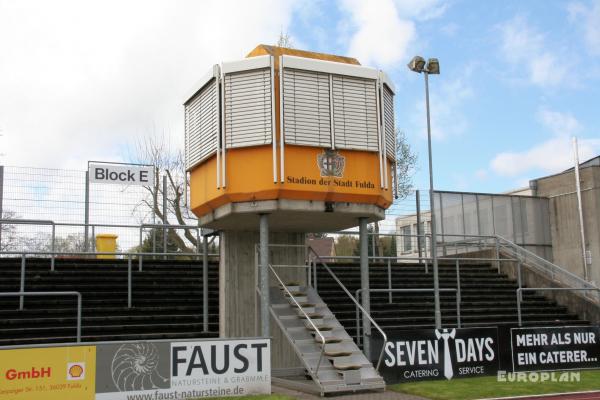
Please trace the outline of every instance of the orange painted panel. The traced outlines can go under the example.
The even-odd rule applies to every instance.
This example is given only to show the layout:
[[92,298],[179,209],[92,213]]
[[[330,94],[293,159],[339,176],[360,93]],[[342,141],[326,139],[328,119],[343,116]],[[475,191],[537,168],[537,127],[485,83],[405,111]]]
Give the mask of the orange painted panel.
[[[377,153],[360,151],[340,150],[339,154],[346,159],[342,178],[322,177],[317,160],[318,155],[325,151],[321,148],[298,146],[285,146],[285,164],[284,183],[273,183],[273,166],[272,149],[271,145],[227,150],[226,158],[226,188],[216,189],[216,157],[214,156],[190,172],[191,207],[196,215],[201,216],[222,205],[233,202],[238,202],[281,199],[363,203],[377,205],[386,209],[392,202],[392,191],[391,164],[387,161],[389,189],[380,189],[379,161]],[[278,151],[277,168],[279,174],[279,153]]]

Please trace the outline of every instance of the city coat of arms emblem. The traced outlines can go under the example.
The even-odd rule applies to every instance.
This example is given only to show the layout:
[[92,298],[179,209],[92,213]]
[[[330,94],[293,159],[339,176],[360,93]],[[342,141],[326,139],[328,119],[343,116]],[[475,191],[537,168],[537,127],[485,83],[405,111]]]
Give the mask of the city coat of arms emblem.
[[329,149],[322,153],[317,156],[317,162],[320,172],[321,177],[329,177],[342,178],[343,176],[345,164],[345,157],[340,155],[337,151]]

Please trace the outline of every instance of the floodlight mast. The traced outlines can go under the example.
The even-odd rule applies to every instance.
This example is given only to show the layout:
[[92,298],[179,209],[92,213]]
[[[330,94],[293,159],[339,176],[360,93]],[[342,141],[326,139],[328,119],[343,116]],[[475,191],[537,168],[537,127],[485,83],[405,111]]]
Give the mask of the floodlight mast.
[[434,199],[434,192],[432,158],[431,131],[430,116],[429,89],[428,78],[429,74],[440,74],[439,62],[437,58],[429,58],[426,64],[424,57],[416,56],[408,63],[408,68],[412,71],[419,73],[423,72],[425,81],[426,112],[427,124],[428,150],[429,172],[429,184],[430,210],[431,220],[430,224],[431,230],[431,253],[433,268],[434,292],[434,305],[435,325],[438,330],[442,327],[441,319],[440,294],[439,287],[439,272],[437,254],[437,245]]

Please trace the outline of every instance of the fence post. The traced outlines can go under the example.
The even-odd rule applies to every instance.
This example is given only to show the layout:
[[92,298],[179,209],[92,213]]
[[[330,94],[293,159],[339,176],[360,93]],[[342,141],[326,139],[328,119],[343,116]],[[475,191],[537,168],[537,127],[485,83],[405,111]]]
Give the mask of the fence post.
[[517,266],[517,276],[518,288],[521,289],[522,287],[522,275],[521,277],[522,264],[520,260],[519,259]]
[[52,222],[52,226],[51,243],[51,252],[52,250],[51,259],[51,271],[55,271],[55,242],[56,230],[56,226],[54,222]]
[[[153,198],[152,217],[152,224],[153,226],[151,231],[152,239],[151,237],[152,243],[152,253],[156,253],[156,239],[157,241],[156,234],[156,210],[158,210],[158,185],[155,183],[159,176],[158,170],[156,167],[154,173],[153,185],[155,189]],[[142,234],[140,226],[140,238]],[[156,256],[154,254],[154,260],[156,260]],[[141,239],[140,241],[140,249],[141,247]],[[187,181],[186,186],[187,188]]]
[[456,294],[457,298],[457,322],[458,328],[461,328],[460,313],[460,304],[462,300],[461,297],[461,291],[460,270],[460,264],[459,259],[456,259],[456,274],[457,290]]
[[[20,280],[20,292],[24,292],[25,290],[25,277],[26,259],[26,255],[23,253],[21,257],[21,261]],[[20,296],[19,301],[19,310],[23,310],[24,306],[24,296]]]
[[[197,240],[196,248],[196,252],[197,254],[200,253],[201,247],[202,247],[200,237],[201,239],[201,236],[200,227],[197,227],[196,230],[196,242]],[[198,260],[200,259],[198,254]]]
[[[359,220],[360,246],[360,255],[361,289],[363,289],[362,296],[362,306],[368,314],[370,313],[369,272],[368,241],[367,218],[361,217]],[[370,347],[371,324],[368,318],[363,318],[363,352],[369,360],[371,356]]]
[[[361,327],[360,320],[361,314],[359,310],[358,306],[355,305],[356,323],[356,343],[359,347],[361,344],[361,340],[362,336],[360,330],[360,325]],[[359,303],[360,301],[360,294],[362,291],[362,289],[358,289],[356,292],[356,298]]]
[[[425,241],[425,245],[426,255],[425,253],[426,257],[424,259],[425,269],[425,273],[428,274],[429,272],[429,268],[427,254],[427,241],[428,237],[426,234],[424,237]],[[431,240],[429,241],[431,242]],[[431,243],[430,244],[431,247]],[[431,257],[431,254],[430,255]]]
[[[4,218],[3,217],[3,193],[4,173],[4,166],[0,165],[0,219]],[[1,222],[0,224],[0,251],[2,248],[2,230],[3,228]]]
[[96,233],[95,231],[96,225],[92,224],[91,227],[91,234],[92,242],[90,246],[90,247],[93,253],[94,252],[96,251],[96,242],[95,244]]
[[499,245],[499,241],[497,235],[495,238],[495,256],[496,260],[497,268],[498,273],[500,273],[500,260]]
[[84,216],[84,221],[85,225],[84,230],[84,252],[88,252],[89,246],[88,240],[89,240],[88,236],[89,232],[88,230],[89,218],[89,193],[90,189],[89,178],[89,165],[88,169],[85,174],[85,183]]
[[389,294],[389,304],[392,304],[393,298],[391,290],[392,288],[391,269],[391,261],[392,260],[388,259],[387,267],[388,277],[388,289],[390,289]]
[[521,289],[520,287],[518,290],[517,288],[517,308],[518,322],[518,326],[521,327],[522,325],[521,303],[521,298],[522,294]]
[[163,188],[163,197],[162,201],[163,215],[163,252],[165,253],[164,258],[166,261],[167,257],[167,231],[166,227],[167,223],[167,176],[163,174],[163,180],[162,184]]
[[81,326],[82,306],[82,298],[81,293],[77,292],[77,331],[76,336],[78,344],[80,341],[81,343]]
[[129,253],[128,256],[128,308],[132,308],[132,264],[131,253]]
[[203,240],[202,244],[203,250],[203,309],[203,332],[208,332],[208,239],[206,235],[203,235]]
[[[139,231],[139,240],[138,253],[140,253],[142,252],[143,240],[143,224],[140,224]],[[151,229],[155,230],[156,228],[154,227]],[[153,253],[155,253],[155,250],[153,250]]]
[[317,291],[318,291],[317,272],[317,262],[316,258],[312,260],[313,265],[312,270],[313,268],[313,286],[316,292]]
[[[423,262],[422,261],[422,239],[421,235],[423,234],[421,227],[421,220],[420,197],[420,191],[416,190],[416,212],[417,234],[417,243],[419,259],[419,263]],[[396,238],[393,239],[396,240]]]

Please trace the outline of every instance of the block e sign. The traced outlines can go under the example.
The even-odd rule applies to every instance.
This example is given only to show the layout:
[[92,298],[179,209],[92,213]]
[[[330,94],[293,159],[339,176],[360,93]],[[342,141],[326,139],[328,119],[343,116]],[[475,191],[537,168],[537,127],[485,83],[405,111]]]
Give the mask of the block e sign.
[[89,163],[89,179],[90,183],[100,183],[121,184],[130,185],[151,186],[154,184],[154,168],[151,166],[136,165],[120,164],[96,163]]

